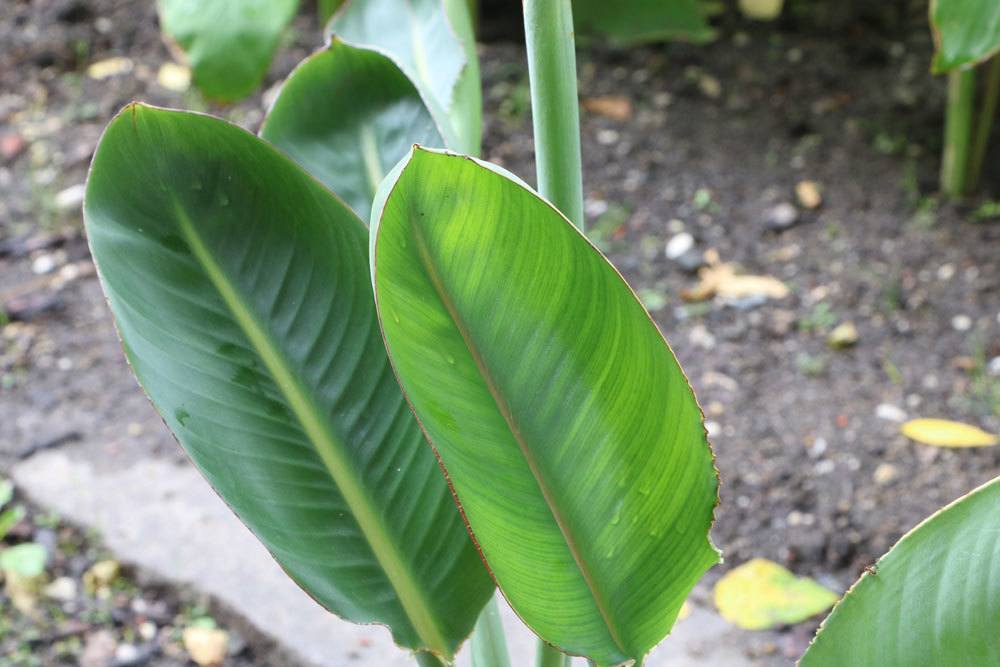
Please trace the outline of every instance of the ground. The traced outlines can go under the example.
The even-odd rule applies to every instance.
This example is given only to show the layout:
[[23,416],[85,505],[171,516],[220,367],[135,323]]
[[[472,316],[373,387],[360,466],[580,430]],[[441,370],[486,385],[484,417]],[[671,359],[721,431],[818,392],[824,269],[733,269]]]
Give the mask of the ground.
[[[727,560],[709,579],[752,557],[767,557],[841,591],[906,530],[949,501],[1000,473],[1000,449],[944,450],[917,445],[898,434],[903,417],[942,416],[1000,431],[1000,265],[996,261],[1000,224],[989,218],[989,193],[1000,196],[1000,173],[987,169],[982,197],[962,205],[942,204],[934,197],[944,82],[928,73],[932,43],[919,4],[894,3],[893,16],[841,20],[835,32],[822,29],[822,17],[800,18],[774,28],[723,20],[718,42],[704,48],[680,44],[619,51],[591,42],[580,51],[583,147],[589,233],[642,296],[690,377],[705,410],[723,484],[713,537]],[[189,465],[127,370],[88,256],[78,205],[89,159],[107,119],[132,98],[173,107],[208,109],[256,131],[275,85],[320,39],[312,17],[300,15],[261,92],[233,108],[209,106],[193,92],[175,93],[157,84],[157,68],[170,57],[159,38],[152,3],[53,0],[8,3],[0,11],[0,303],[10,323],[3,327],[0,361],[0,466],[9,469],[55,448],[110,474],[146,460]],[[487,32],[502,39],[481,46],[486,112],[484,156],[533,182],[532,150],[523,49],[492,23]],[[751,273],[776,277],[791,289],[786,298],[685,301],[706,251]],[[85,75],[87,64],[112,57],[128,57],[126,72],[100,80]],[[831,349],[827,336],[843,323],[853,323],[858,342],[843,349]],[[794,190],[803,180],[817,183],[822,201],[815,209],[804,206]],[[813,628],[791,630],[786,653],[796,655]],[[687,244],[687,233],[695,248],[672,260],[665,249]]]

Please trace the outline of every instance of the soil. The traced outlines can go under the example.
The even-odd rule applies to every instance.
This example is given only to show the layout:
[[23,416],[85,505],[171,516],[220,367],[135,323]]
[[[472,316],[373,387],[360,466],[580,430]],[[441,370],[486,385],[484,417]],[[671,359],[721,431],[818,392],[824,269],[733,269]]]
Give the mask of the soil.
[[[682,362],[705,408],[723,482],[714,538],[727,560],[712,576],[753,557],[768,557],[841,590],[906,531],[934,510],[1000,473],[1000,448],[946,450],[917,445],[898,434],[901,416],[948,417],[1000,432],[1000,224],[990,219],[989,194],[1000,196],[999,152],[991,152],[980,198],[960,206],[940,203],[935,194],[945,82],[928,73],[932,47],[923,3],[888,2],[881,17],[839,17],[835,32],[822,12],[795,16],[776,26],[750,25],[723,15],[718,42],[704,47],[676,44],[615,51],[593,40],[580,51],[581,95],[589,109],[581,119],[589,232],[641,294]],[[0,351],[0,467],[45,447],[98,448],[102,466],[120,466],[142,456],[185,460],[128,373],[83,241],[78,192],[103,125],[132,98],[172,107],[207,109],[256,130],[276,83],[319,41],[316,22],[304,12],[271,69],[261,93],[231,108],[212,107],[194,92],[176,93],[157,85],[156,70],[171,57],[159,38],[153,3],[106,0],[20,1],[0,8],[0,234],[0,303],[12,322],[3,327]],[[503,40],[481,46],[486,112],[484,156],[533,181],[532,149],[523,46]],[[787,298],[683,301],[707,252],[748,272],[780,278],[792,291]],[[98,81],[83,73],[89,62],[127,56],[132,71]],[[845,349],[831,349],[826,339],[835,326],[853,322],[859,340]],[[794,187],[804,180],[818,183],[823,203],[813,210],[798,204]],[[669,240],[690,233],[696,247],[678,262],[664,256]],[[778,230],[772,209],[791,204],[796,222]],[[492,21],[488,34],[504,35],[503,22]]]
[[107,665],[115,667],[181,667],[190,664],[184,638],[185,628],[198,627],[225,632],[227,650],[219,667],[249,667],[253,665],[296,665],[281,649],[262,637],[237,614],[194,591],[165,584],[119,564],[95,536],[15,496],[4,511],[17,513],[20,518],[0,540],[0,553],[17,545],[32,543],[44,546],[47,554],[44,573],[36,578],[13,580],[9,572],[0,604],[0,664],[9,667],[55,667],[59,665]]

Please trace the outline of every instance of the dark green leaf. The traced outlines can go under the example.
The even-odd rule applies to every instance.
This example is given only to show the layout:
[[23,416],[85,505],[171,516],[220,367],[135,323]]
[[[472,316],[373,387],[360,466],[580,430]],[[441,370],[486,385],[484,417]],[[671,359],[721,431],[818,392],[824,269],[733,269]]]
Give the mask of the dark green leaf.
[[161,22],[164,32],[174,39],[184,52],[192,67],[194,82],[208,98],[224,101],[234,101],[249,94],[258,87],[270,63],[281,33],[294,16],[298,6],[298,0],[159,0]]
[[131,105],[110,124],[95,156],[83,209],[92,250],[132,368],[164,419],[209,481],[296,581],[323,605],[351,621],[387,623],[399,645],[450,654],[469,632],[493,588],[472,545],[436,463],[392,376],[377,328],[367,268],[365,227],[348,208],[287,158],[261,140],[225,122],[202,115]]
[[904,537],[856,583],[826,619],[800,664],[804,667],[912,667],[916,665],[1000,665],[1000,528],[997,521],[1000,510],[1000,477],[979,488],[928,518]]
[[714,32],[706,22],[699,0],[621,0],[615,3],[604,0],[573,0],[574,22],[579,33],[584,34],[606,35],[617,43],[628,44],[673,40],[679,40],[701,43],[714,39]]
[[392,60],[376,51],[350,46],[334,38],[329,46],[301,63],[284,84],[261,130],[261,136],[285,152],[346,201],[366,223],[369,219],[372,199],[384,175],[406,155],[414,143],[444,147],[442,134],[413,84]]
[[372,257],[380,321],[397,376],[444,466],[472,530],[501,589],[522,619],[542,638],[572,654],[589,656],[603,666],[641,657],[667,634],[690,589],[719,556],[708,538],[718,483],[699,408],[683,373],[661,335],[621,276],[563,216],[523,184],[473,159],[416,149],[383,183],[373,211]]
[[481,140],[481,86],[473,32],[465,0],[348,0],[328,25],[327,31],[352,44],[377,49],[392,58],[417,86],[431,105],[444,111],[450,119],[456,142],[453,148],[472,154],[478,154]]

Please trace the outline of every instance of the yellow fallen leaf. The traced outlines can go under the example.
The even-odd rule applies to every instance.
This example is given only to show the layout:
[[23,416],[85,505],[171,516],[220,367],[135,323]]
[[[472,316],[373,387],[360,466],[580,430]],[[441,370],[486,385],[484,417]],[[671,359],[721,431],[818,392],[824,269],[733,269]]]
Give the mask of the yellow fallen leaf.
[[789,293],[787,286],[780,281],[770,276],[748,275],[738,275],[734,265],[729,263],[717,263],[702,268],[699,272],[699,282],[695,287],[681,292],[682,298],[688,301],[703,301],[716,296],[727,299],[737,299],[754,296],[760,296],[773,299],[785,298]]
[[690,616],[692,611],[690,603],[686,599],[682,605],[682,606],[677,615],[676,622],[682,621],[686,619]]
[[900,426],[903,435],[917,442],[933,446],[954,448],[995,446],[1000,443],[1000,438],[977,427],[959,422],[941,419],[920,418],[909,421]]
[[90,78],[99,80],[130,72],[133,68],[133,60],[123,57],[113,57],[95,62],[88,66],[86,73]]
[[721,578],[714,587],[714,601],[722,617],[742,629],[761,630],[801,622],[832,607],[839,596],[809,578],[796,576],[785,568],[767,559],[757,558],[736,567]]

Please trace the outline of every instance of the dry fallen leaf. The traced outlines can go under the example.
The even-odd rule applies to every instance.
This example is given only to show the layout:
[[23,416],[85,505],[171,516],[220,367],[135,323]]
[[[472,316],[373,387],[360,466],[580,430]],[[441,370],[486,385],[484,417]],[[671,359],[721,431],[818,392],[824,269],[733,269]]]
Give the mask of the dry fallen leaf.
[[216,667],[224,662],[228,651],[229,637],[227,632],[216,628],[200,627],[187,627],[182,634],[183,645],[193,661],[201,667]]
[[933,446],[954,448],[995,446],[1000,443],[1000,438],[977,427],[959,422],[941,419],[920,418],[908,421],[901,426],[901,431],[903,435],[917,442]]
[[801,622],[832,607],[839,596],[809,578],[796,576],[785,568],[769,560],[758,558],[749,561],[731,570],[718,581],[714,589],[715,604],[723,618],[741,628],[753,630],[761,630]]
[[687,301],[703,301],[716,296],[726,299],[737,299],[754,296],[776,299],[785,298],[789,293],[788,288],[780,281],[770,276],[748,275],[737,275],[734,264],[726,263],[716,263],[700,269],[699,274],[700,282],[695,287],[681,292],[682,298]]
[[626,121],[630,119],[632,115],[632,105],[629,98],[622,96],[602,96],[594,97],[584,98],[582,102],[583,107],[588,111],[618,121]]
[[90,78],[100,80],[127,73],[133,69],[133,60],[123,57],[113,57],[95,62],[88,66],[86,73]]

